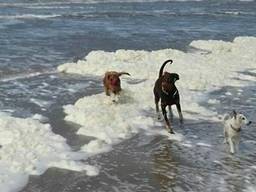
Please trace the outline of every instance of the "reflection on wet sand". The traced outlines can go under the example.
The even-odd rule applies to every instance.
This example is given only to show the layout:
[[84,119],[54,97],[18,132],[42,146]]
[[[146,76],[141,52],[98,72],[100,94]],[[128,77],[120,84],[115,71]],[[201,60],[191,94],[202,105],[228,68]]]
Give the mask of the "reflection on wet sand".
[[159,183],[160,187],[160,192],[174,191],[174,189],[177,184],[177,179],[179,163],[176,159],[175,157],[175,153],[172,153],[172,149],[170,146],[172,142],[167,140],[164,144],[163,142],[162,145],[158,150],[153,153],[153,169],[152,171],[156,179]]

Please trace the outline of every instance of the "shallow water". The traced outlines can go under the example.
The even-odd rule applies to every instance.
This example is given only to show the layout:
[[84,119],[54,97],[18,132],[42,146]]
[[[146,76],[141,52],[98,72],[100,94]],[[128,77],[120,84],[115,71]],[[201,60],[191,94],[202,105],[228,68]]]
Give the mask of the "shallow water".
[[[255,147],[256,125],[255,121],[250,127],[245,127],[242,131],[242,141],[240,147],[240,152],[235,155],[230,154],[227,146],[223,144],[222,125],[215,122],[186,120],[183,128],[178,127],[178,121],[176,118],[174,124],[174,129],[185,136],[185,140],[181,141],[173,141],[163,136],[149,135],[143,132],[130,139],[115,146],[113,151],[90,158],[89,162],[100,167],[100,175],[93,177],[89,177],[82,172],[74,172],[51,168],[44,175],[37,177],[31,176],[28,186],[22,191],[26,192],[43,191],[51,192],[58,191],[72,192],[77,191],[237,191],[253,191],[256,184],[255,163],[254,159],[256,158]],[[247,115],[249,119],[253,119],[255,111],[256,101],[254,94],[255,86],[238,89],[234,87],[224,87],[220,90],[211,93],[209,98],[221,101],[217,104],[200,103],[203,105],[216,110],[220,115],[235,108]],[[77,136],[71,136],[70,140],[77,139],[78,143],[70,142],[74,146],[88,142],[85,138]],[[63,130],[58,129],[57,127],[64,124],[60,123],[54,127],[56,132],[60,134]],[[75,128],[64,130],[70,135],[74,134]],[[240,101],[234,99],[236,94],[239,94]],[[227,92],[231,93],[234,96],[223,96]],[[159,126],[159,131],[163,128]]]

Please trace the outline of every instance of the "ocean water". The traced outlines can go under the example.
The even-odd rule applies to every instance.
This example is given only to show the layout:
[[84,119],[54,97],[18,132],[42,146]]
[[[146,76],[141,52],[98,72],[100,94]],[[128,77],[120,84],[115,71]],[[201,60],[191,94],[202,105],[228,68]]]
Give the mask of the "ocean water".
[[[255,94],[256,66],[256,1],[250,1],[80,1],[23,1],[13,0],[8,2],[0,0],[0,104],[1,108],[0,129],[0,191],[46,192],[109,191],[256,191],[255,158],[255,143],[256,130],[255,111],[256,101]],[[177,85],[180,91],[185,120],[184,126],[180,127],[176,118],[173,123],[176,134],[172,137],[163,129],[163,122],[155,120],[152,87],[162,61],[173,58],[174,64],[167,69],[179,73],[181,78]],[[242,131],[242,140],[239,153],[235,155],[229,154],[228,147],[223,144],[221,116],[234,108],[246,114],[253,124]],[[126,70],[132,74],[131,78],[123,78],[124,95],[117,106],[108,101],[103,92],[102,76],[106,70]]]
[[16,75],[22,73],[30,73],[40,71],[51,71],[58,65],[67,61],[83,57],[92,50],[98,50],[113,51],[119,49],[138,49],[155,50],[165,48],[171,48],[184,49],[192,40],[199,39],[211,39],[232,40],[235,36],[255,35],[255,2],[225,1],[178,2],[128,3],[98,3],[88,4],[87,1],[79,1],[75,3],[67,1],[24,1],[20,1],[8,3],[5,1],[0,4],[1,15],[0,16],[1,21],[0,25],[1,35],[1,76],[12,75]]

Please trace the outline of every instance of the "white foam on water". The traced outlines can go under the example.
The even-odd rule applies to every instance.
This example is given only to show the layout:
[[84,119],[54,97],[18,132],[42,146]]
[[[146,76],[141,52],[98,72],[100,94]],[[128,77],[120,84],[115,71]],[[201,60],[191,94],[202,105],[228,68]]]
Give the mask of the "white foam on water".
[[221,102],[219,100],[213,99],[209,99],[208,102],[210,104],[219,104]]
[[[96,139],[81,149],[87,153],[94,154],[111,150],[113,145],[123,140],[131,137],[138,132],[143,132],[150,135],[162,135],[171,140],[175,140],[185,147],[193,147],[198,146],[210,148],[210,144],[200,142],[193,145],[179,133],[179,128],[177,124],[173,124],[176,135],[171,135],[165,130],[163,121],[156,120],[153,92],[154,83],[158,76],[159,69],[163,62],[168,59],[173,59],[174,63],[166,66],[166,71],[178,73],[181,79],[176,82],[181,98],[181,103],[183,114],[185,119],[191,119],[199,121],[205,120],[219,122],[220,120],[217,113],[213,110],[204,107],[200,105],[200,101],[205,101],[213,105],[219,105],[218,100],[208,100],[207,94],[211,91],[216,90],[224,86],[235,86],[240,87],[249,85],[256,80],[252,78],[246,78],[247,82],[238,78],[240,73],[246,70],[255,69],[256,57],[256,37],[236,37],[233,42],[215,41],[193,41],[190,45],[199,49],[199,51],[186,53],[178,50],[170,49],[151,51],[118,50],[114,52],[94,51],[90,52],[83,60],[80,60],[76,63],[67,63],[58,67],[59,72],[74,73],[85,75],[94,75],[103,77],[104,72],[112,70],[129,72],[132,77],[122,76],[122,85],[123,91],[117,102],[113,103],[111,98],[107,97],[104,93],[81,98],[73,105],[69,105],[64,107],[66,115],[65,120],[80,124],[81,126],[77,133],[94,137]],[[176,116],[176,110],[173,110]]]
[[160,67],[163,62],[170,58],[174,60],[174,64],[166,66],[168,67],[170,72],[177,72],[180,76],[180,81],[177,81],[177,85],[180,89],[187,90],[209,90],[217,87],[229,85],[238,86],[244,85],[247,82],[242,82],[234,78],[238,75],[237,71],[242,71],[251,68],[255,68],[256,41],[256,37],[236,37],[233,42],[228,42],[212,40],[206,41],[201,40],[193,41],[190,45],[196,48],[211,51],[207,54],[202,54],[196,52],[190,53],[185,53],[181,51],[172,49],[167,49],[149,52],[147,51],[119,50],[115,52],[93,51],[86,56],[84,60],[81,60],[76,63],[67,63],[58,67],[58,70],[62,72],[83,74],[97,75],[102,76],[106,70],[129,71],[133,78],[140,79],[145,79],[152,82],[156,79]]
[[[67,121],[72,121],[82,126],[77,133],[94,137],[101,142],[92,144],[92,148],[98,147],[103,149],[108,145],[107,150],[111,149],[112,145],[137,133],[143,129],[149,134],[169,135],[165,129],[160,130],[154,127],[164,126],[164,122],[158,122],[155,117],[155,110],[153,92],[154,83],[158,75],[159,69],[163,62],[168,59],[173,59],[174,63],[166,66],[166,71],[175,72],[180,75],[180,80],[175,83],[178,88],[181,96],[181,104],[185,119],[204,120],[219,121],[217,113],[200,105],[199,102],[203,100],[207,100],[207,93],[212,90],[215,90],[221,87],[230,85],[239,87],[249,84],[249,81],[240,81],[236,78],[239,71],[255,68],[256,58],[256,37],[236,37],[233,42],[228,42],[212,40],[206,41],[193,41],[190,45],[201,50],[206,50],[207,54],[202,54],[202,51],[186,53],[178,50],[170,49],[151,51],[118,50],[114,52],[94,51],[90,52],[83,60],[80,60],[76,63],[67,63],[59,66],[57,71],[68,73],[102,76],[107,71],[125,71],[130,73],[131,77],[122,76],[122,84],[123,92],[118,103],[114,103],[104,93],[90,96],[79,99],[74,105],[69,105],[64,107]],[[184,139],[182,135],[177,134],[168,138],[180,141]],[[210,101],[211,104],[218,104],[218,101]],[[174,125],[174,130],[178,132],[179,128]]]
[[49,122],[49,119],[46,117],[40,114],[34,114],[32,117],[32,118],[41,122],[41,123],[45,123]]
[[[48,2],[39,2],[19,3],[15,2],[11,3],[0,3],[0,7],[16,6],[19,7],[38,8],[36,7],[42,8],[40,7],[44,8],[44,7],[48,9],[57,8],[64,9],[71,4],[77,4],[75,3],[84,4],[105,3],[120,3],[139,2],[146,2],[144,3],[153,2],[160,2],[158,1],[165,2],[173,2],[171,1],[178,2],[187,2],[185,1],[191,2],[196,1],[194,2],[201,1],[205,1],[203,0],[67,0],[69,1],[56,2],[58,1]],[[252,0],[240,0],[243,1],[254,1]]]
[[[208,101],[207,94],[211,91],[216,90],[224,86],[235,86],[239,87],[247,85],[256,80],[252,78],[245,78],[250,81],[240,81],[237,77],[240,72],[251,69],[255,69],[256,57],[256,37],[236,37],[233,42],[215,41],[193,41],[190,45],[204,51],[192,52],[186,53],[178,50],[170,49],[151,51],[118,50],[114,52],[94,51],[90,52],[83,60],[80,60],[76,63],[67,63],[57,67],[60,72],[81,74],[84,75],[94,75],[103,77],[104,72],[112,70],[129,72],[132,77],[122,76],[122,85],[123,91],[116,103],[112,103],[112,98],[108,97],[103,93],[81,98],[72,105],[63,106],[66,114],[65,120],[73,122],[81,126],[77,133],[89,136],[95,137],[95,140],[82,147],[83,151],[89,154],[101,153],[111,150],[113,145],[123,140],[131,137],[135,134],[142,131],[150,135],[162,135],[171,140],[175,140],[185,147],[194,147],[179,131],[178,125],[174,125],[175,135],[171,135],[165,130],[163,121],[157,121],[155,111],[153,92],[154,83],[159,73],[159,69],[164,61],[168,59],[173,59],[174,63],[166,66],[166,71],[178,73],[181,77],[176,83],[180,93],[182,110],[185,119],[201,120],[220,121],[217,113],[200,105],[200,101]],[[211,145],[202,142],[196,144],[196,146],[211,147]],[[215,99],[208,102],[214,104],[219,104]],[[176,116],[176,110],[173,110]]]
[[[86,4],[105,3],[120,3],[139,2],[141,3],[146,2],[144,3],[153,2],[193,2],[208,1],[206,0],[70,0],[66,1],[63,1],[59,2],[55,1],[51,2],[38,2],[20,3],[16,2],[10,3],[0,3],[0,7],[4,7],[13,6],[30,8],[37,9],[43,8],[48,9],[64,9],[68,8],[70,4],[77,4],[75,3],[82,4]],[[237,1],[244,2],[253,2],[256,0],[239,0]]]
[[256,186],[250,186],[252,185],[248,186],[247,186],[245,190],[242,191],[246,192],[256,192]]
[[17,191],[24,187],[28,181],[28,175],[39,175],[51,167],[55,167],[78,171],[85,171],[89,175],[95,175],[99,172],[97,168],[83,163],[79,160],[88,158],[88,154],[84,152],[73,152],[70,147],[66,144],[66,140],[61,136],[53,133],[49,124],[43,124],[37,120],[30,118],[25,119],[13,117],[2,112],[0,116],[0,187],[1,191],[8,192],[12,192]]
[[256,170],[256,166],[251,166],[251,168]]
[[192,148],[194,146],[190,143],[184,142],[186,143],[181,143],[181,145],[188,148]]
[[54,14],[46,15],[29,14],[23,14],[21,15],[0,15],[0,19],[36,19],[34,18],[40,19],[44,19],[53,18],[61,16],[61,15]]
[[88,144],[84,145],[81,149],[81,151],[85,152],[91,155],[107,152],[111,151],[112,149],[111,145],[108,145],[105,141],[97,139],[90,141]]
[[44,100],[37,99],[33,98],[30,98],[30,101],[35,104],[41,107],[42,108],[49,108],[52,104],[52,102]]
[[0,81],[5,82],[17,80],[21,79],[25,79],[38,76],[46,74],[53,74],[57,72],[52,70],[50,71],[37,72],[27,73],[22,73],[9,76],[2,78],[0,78]]
[[256,0],[238,0],[241,2],[254,2]]
[[206,143],[200,142],[196,143],[197,146],[207,147],[211,147],[211,145]]
[[[140,103],[137,99],[138,99],[139,90],[140,86],[136,85],[132,85],[134,90],[124,90],[122,94],[117,103],[113,103],[111,98],[106,97],[104,93],[87,97],[82,98],[77,101],[74,105],[69,105],[64,107],[66,113],[69,114],[64,118],[68,121],[72,121],[83,126],[78,130],[78,134],[81,134],[94,137],[110,145],[117,143],[126,138],[128,138],[139,132],[139,129],[146,129],[151,126],[155,126],[155,122],[152,117],[145,115],[141,109],[145,108],[144,103]],[[124,85],[129,86],[125,82]]]
[[48,7],[46,3],[46,5],[40,4],[42,5],[35,5],[31,4],[33,5],[26,5],[27,8],[34,9],[70,9],[70,6],[64,5],[65,6],[58,5],[60,6],[48,5]]
[[237,78],[238,78],[245,81],[256,81],[256,77],[254,76],[243,74],[239,74]]
[[230,96],[232,96],[232,93],[230,92],[226,92],[225,95]]

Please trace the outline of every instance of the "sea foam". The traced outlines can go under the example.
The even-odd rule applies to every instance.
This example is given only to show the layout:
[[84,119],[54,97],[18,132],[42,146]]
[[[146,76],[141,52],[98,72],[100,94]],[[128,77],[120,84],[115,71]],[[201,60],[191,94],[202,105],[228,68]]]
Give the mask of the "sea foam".
[[88,158],[88,153],[82,152],[73,152],[70,147],[66,144],[66,140],[62,136],[52,133],[50,124],[43,124],[37,120],[30,118],[23,119],[21,118],[13,117],[1,112],[0,119],[0,187],[1,191],[8,192],[18,191],[27,184],[29,175],[39,175],[51,167],[55,167],[78,171],[86,171],[88,175],[96,175],[98,172],[97,168],[80,162],[79,160]]
[[[122,77],[122,84],[123,92],[118,103],[113,103],[104,93],[81,98],[73,105],[64,106],[67,121],[71,121],[81,125],[78,134],[83,134],[89,136],[95,137],[95,141],[91,146],[95,150],[100,152],[111,149],[112,145],[137,133],[143,130],[148,133],[163,135],[168,135],[166,131],[163,134],[164,124],[155,119],[155,110],[153,94],[153,87],[158,75],[159,69],[163,62],[168,59],[173,59],[173,64],[167,66],[166,71],[175,72],[180,75],[180,80],[176,82],[178,88],[181,96],[181,104],[185,119],[192,119],[197,120],[201,119],[219,121],[217,113],[200,105],[200,101],[207,99],[207,95],[211,90],[215,90],[223,86],[244,86],[251,82],[256,80],[255,77],[246,78],[247,81],[239,81],[245,77],[239,73],[245,70],[255,68],[256,58],[256,38],[252,37],[236,37],[233,42],[228,42],[212,40],[208,41],[194,41],[189,45],[199,50],[194,52],[184,52],[172,49],[168,49],[153,51],[118,50],[114,52],[96,51],[92,51],[82,60],[80,60],[76,63],[67,63],[57,67],[60,72],[88,75],[102,76],[107,71],[112,70],[129,72],[132,77]],[[181,141],[184,136],[177,134],[168,139],[175,139]],[[179,129],[174,123],[174,130],[179,133]],[[88,151],[92,150],[86,146],[84,148]],[[219,105],[219,101],[215,101],[214,104]]]

